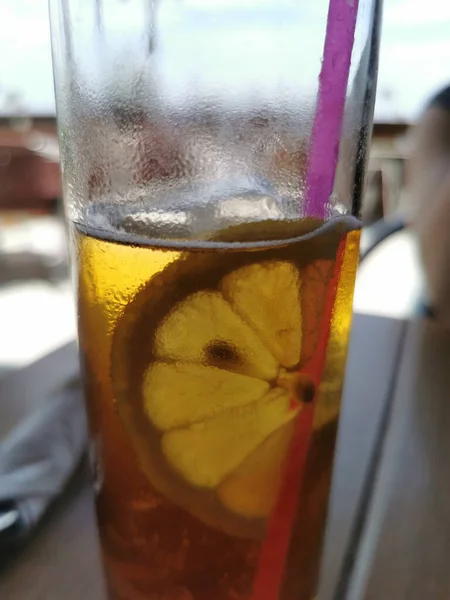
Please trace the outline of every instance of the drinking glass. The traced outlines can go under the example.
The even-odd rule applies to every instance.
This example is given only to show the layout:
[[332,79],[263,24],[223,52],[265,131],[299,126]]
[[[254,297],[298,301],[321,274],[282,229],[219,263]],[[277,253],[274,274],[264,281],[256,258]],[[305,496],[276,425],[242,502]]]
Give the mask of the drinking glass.
[[361,197],[372,116],[377,61],[380,3],[374,0],[138,0],[50,0],[55,83],[65,202],[78,307],[79,345],[89,423],[98,523],[110,600],[312,600],[316,593],[352,309],[352,296],[358,257]]

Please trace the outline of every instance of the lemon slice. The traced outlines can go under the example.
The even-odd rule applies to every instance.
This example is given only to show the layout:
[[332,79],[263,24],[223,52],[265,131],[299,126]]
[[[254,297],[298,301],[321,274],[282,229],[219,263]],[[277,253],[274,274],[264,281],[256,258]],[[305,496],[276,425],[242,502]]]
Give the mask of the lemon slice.
[[[261,464],[262,459],[272,473],[277,463],[279,469],[288,447],[279,439],[277,443],[278,452],[269,454],[264,446],[258,454],[257,450],[277,429],[283,437],[283,426],[295,419],[301,409],[304,387],[298,385],[296,375],[287,370],[299,364],[301,351],[302,325],[300,293],[301,285],[298,269],[289,261],[263,261],[235,269],[220,280],[218,290],[206,290],[193,293],[175,304],[155,331],[154,355],[157,361],[149,365],[143,379],[142,392],[145,415],[162,433],[161,447],[167,463],[191,487],[214,489],[241,466],[241,471],[221,488],[219,499],[227,509],[250,516],[261,516],[263,503],[256,493],[250,494],[243,501],[238,481],[247,478],[252,462]],[[259,492],[270,498],[275,487],[273,477],[253,475],[259,482]]]
[[[296,421],[305,404],[314,398],[314,385],[305,368],[314,352],[324,314],[325,301],[340,234],[325,243],[315,240],[304,246],[305,255],[299,254],[296,245],[253,252],[183,254],[139,291],[123,313],[115,332],[112,355],[112,376],[117,396],[118,409],[145,471],[154,487],[169,499],[185,508],[204,522],[234,535],[260,537],[275,503]],[[321,405],[319,391],[315,423],[316,430],[337,418],[339,398],[331,393],[328,404]]]

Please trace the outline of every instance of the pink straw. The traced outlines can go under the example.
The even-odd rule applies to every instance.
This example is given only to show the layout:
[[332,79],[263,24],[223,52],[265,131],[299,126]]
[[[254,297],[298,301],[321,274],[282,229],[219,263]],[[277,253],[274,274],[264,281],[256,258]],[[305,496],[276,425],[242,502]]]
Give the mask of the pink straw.
[[317,104],[312,133],[306,182],[306,192],[305,215],[324,218],[328,202],[333,189],[339,150],[339,146],[350,66],[358,8],[358,0],[330,0],[322,66],[319,78],[319,86]]
[[[330,0],[322,68],[320,74],[317,106],[313,127],[307,177],[307,188],[306,209],[308,215],[324,217],[327,203],[333,188],[351,58],[358,7],[358,0]],[[255,577],[252,600],[275,600],[280,597],[287,557],[289,552],[290,539],[300,496],[313,426],[314,406],[302,409],[288,458],[277,504],[269,520],[267,536],[262,545]],[[335,273],[327,302],[329,308],[324,315],[324,325],[329,327],[345,244],[345,240],[338,253]],[[325,329],[321,345],[323,352],[317,353],[308,368],[318,386],[321,379],[328,339],[328,330]]]

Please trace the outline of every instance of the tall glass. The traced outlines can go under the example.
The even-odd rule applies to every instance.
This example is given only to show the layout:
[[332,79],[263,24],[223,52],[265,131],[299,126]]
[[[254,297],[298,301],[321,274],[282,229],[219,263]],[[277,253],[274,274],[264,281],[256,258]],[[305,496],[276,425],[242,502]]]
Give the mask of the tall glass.
[[51,0],[53,51],[64,191],[78,301],[80,350],[95,467],[98,521],[110,598],[116,600],[312,600],[316,591],[351,317],[353,285],[358,258],[359,216],[366,150],[371,128],[380,6],[373,0],[288,0]]

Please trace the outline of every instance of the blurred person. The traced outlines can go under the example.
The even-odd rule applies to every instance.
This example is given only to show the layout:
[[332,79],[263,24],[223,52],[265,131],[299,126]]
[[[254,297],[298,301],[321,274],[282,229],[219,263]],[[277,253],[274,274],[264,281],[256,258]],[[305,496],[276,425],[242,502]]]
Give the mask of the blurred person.
[[416,125],[412,128],[410,136],[411,144],[411,154],[406,166],[406,186],[400,208],[401,213],[417,235],[420,253],[425,275],[427,312],[431,316],[435,316],[441,323],[450,328],[450,85],[431,99]]

